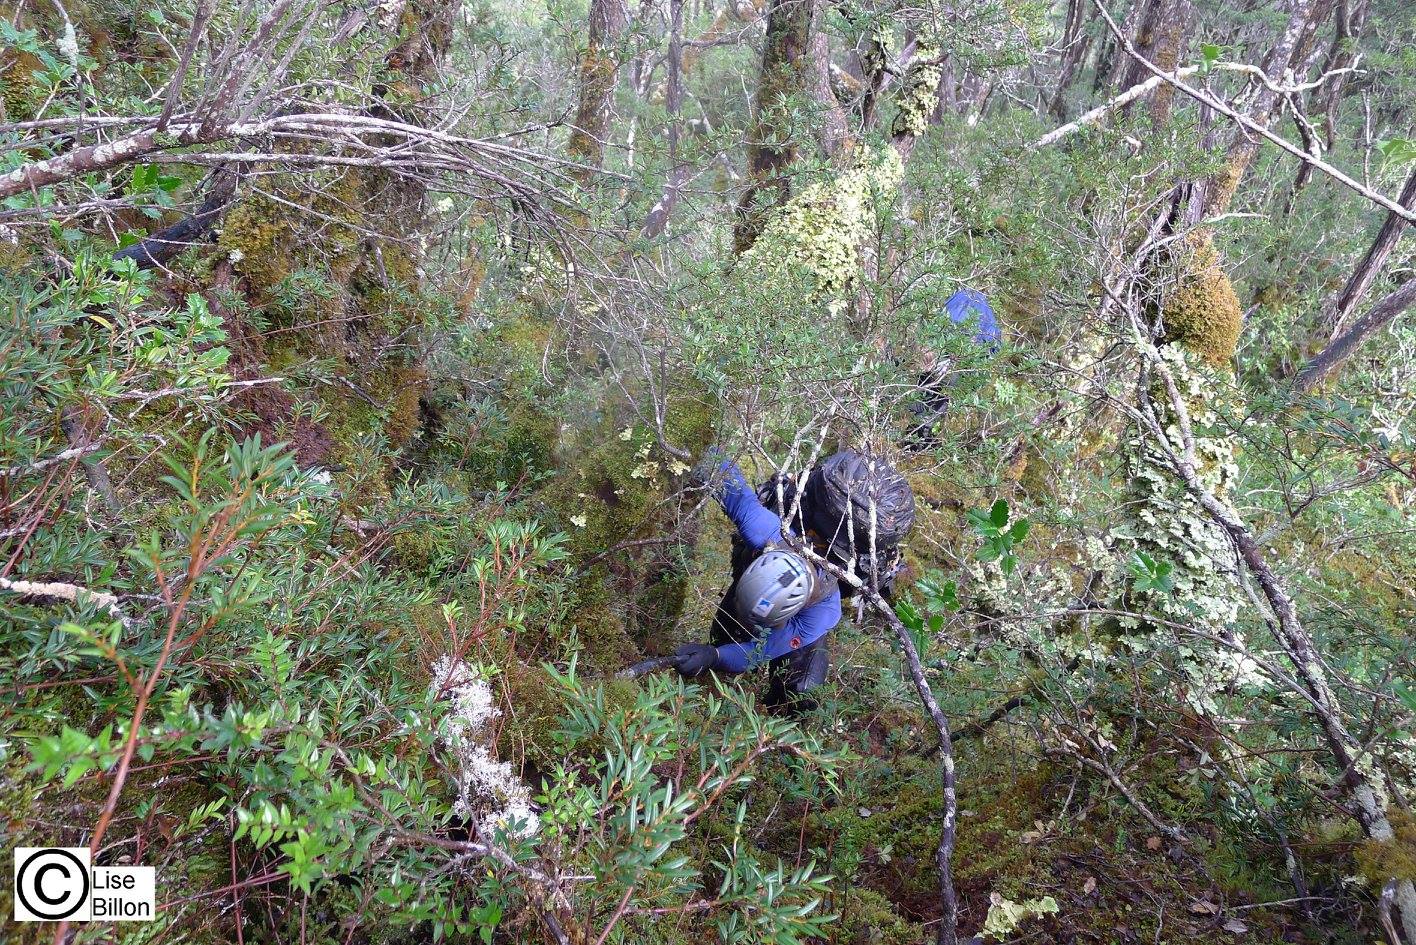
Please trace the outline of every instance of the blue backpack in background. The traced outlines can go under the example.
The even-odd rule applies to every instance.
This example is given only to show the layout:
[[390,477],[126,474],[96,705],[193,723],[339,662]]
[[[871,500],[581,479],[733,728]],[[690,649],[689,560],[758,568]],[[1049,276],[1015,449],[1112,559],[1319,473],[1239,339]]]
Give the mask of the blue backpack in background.
[[972,289],[965,288],[952,295],[945,304],[945,311],[953,323],[960,325],[966,325],[972,317],[976,318],[976,329],[973,339],[978,345],[986,347],[995,352],[1000,348],[1002,340],[1002,334],[993,309],[982,294]]

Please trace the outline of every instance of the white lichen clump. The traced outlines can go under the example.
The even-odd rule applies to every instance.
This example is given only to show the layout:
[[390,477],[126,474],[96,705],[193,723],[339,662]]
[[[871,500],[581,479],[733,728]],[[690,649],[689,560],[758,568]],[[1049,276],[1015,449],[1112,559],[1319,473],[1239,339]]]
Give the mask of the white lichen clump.
[[509,836],[530,837],[539,829],[538,816],[532,806],[529,789],[508,763],[495,759],[491,745],[491,724],[501,715],[488,679],[474,667],[444,656],[434,665],[431,685],[434,693],[451,703],[440,729],[440,741],[457,764],[457,797],[453,809],[456,815],[475,821],[480,837],[491,838],[501,831]]
[[897,110],[892,126],[892,135],[918,137],[924,133],[937,106],[939,82],[943,74],[941,51],[935,39],[923,36],[917,44],[914,60],[896,100]]
[[781,267],[811,276],[820,295],[827,298],[844,296],[853,290],[860,275],[860,247],[870,233],[876,202],[892,199],[903,178],[903,164],[893,148],[885,147],[866,152],[853,167],[830,180],[808,186],[769,220],[757,242],[742,256],[758,276],[769,277]]
[[[1243,598],[1235,551],[1226,534],[1178,479],[1161,445],[1142,432],[1128,443],[1125,456],[1133,500],[1127,504],[1128,520],[1111,532],[1119,551],[1142,551],[1156,560],[1172,563],[1174,587],[1169,593],[1141,592],[1133,602],[1161,619],[1228,639],[1232,646],[1212,645],[1191,637],[1175,640],[1175,629],[1130,618],[1121,623],[1133,631],[1123,641],[1135,651],[1163,650],[1180,657],[1197,695],[1217,686],[1256,683],[1260,678],[1252,661],[1242,657],[1236,626]],[[1232,436],[1219,430],[1219,417],[1212,403],[1218,386],[1213,370],[1178,345],[1166,345],[1157,350],[1190,414],[1198,479],[1204,488],[1227,506],[1238,473]],[[1152,396],[1164,425],[1169,448],[1177,454],[1183,452],[1183,435],[1164,386],[1157,384]]]

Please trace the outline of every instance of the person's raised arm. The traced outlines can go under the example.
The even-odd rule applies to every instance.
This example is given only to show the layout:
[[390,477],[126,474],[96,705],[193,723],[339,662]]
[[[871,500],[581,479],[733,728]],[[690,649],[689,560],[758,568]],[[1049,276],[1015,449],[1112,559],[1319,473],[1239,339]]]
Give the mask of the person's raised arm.
[[716,493],[717,500],[744,540],[754,550],[763,548],[766,544],[783,541],[781,519],[763,505],[737,465],[730,459],[724,458],[718,467],[723,477]]

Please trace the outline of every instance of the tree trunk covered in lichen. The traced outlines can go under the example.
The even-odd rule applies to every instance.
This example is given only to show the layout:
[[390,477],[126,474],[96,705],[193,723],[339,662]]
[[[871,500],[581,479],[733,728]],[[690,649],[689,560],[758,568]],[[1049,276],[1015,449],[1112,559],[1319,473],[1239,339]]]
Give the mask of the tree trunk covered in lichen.
[[803,99],[809,91],[812,71],[810,49],[816,6],[815,0],[774,0],[769,12],[758,84],[754,100],[754,114],[747,147],[748,187],[739,204],[734,236],[735,249],[741,253],[752,245],[761,231],[767,208],[784,203],[790,195],[791,185],[787,172],[796,152],[792,115],[794,101]]

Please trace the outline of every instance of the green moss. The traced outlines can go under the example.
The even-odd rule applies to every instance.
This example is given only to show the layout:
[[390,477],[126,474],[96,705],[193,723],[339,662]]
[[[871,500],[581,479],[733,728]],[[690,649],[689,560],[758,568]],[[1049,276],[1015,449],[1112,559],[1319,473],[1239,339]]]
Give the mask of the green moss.
[[237,271],[246,278],[248,289],[259,299],[294,273],[296,257],[290,209],[265,195],[252,193],[227,211],[217,242],[228,255]]
[[31,75],[36,71],[43,71],[43,63],[30,53],[16,50],[5,51],[0,62],[0,117],[12,122],[23,121],[33,118],[38,104],[34,97],[34,81]]
[[[646,642],[672,628],[683,606],[688,585],[684,562],[677,546],[640,545],[625,549],[626,543],[658,534],[668,527],[679,506],[672,498],[687,464],[663,451],[649,428],[606,417],[577,442],[562,444],[562,453],[570,463],[538,497],[568,536],[573,558],[594,563],[577,581],[578,602],[570,615],[588,659],[603,670],[617,669],[640,655]],[[711,439],[717,410],[710,398],[697,391],[680,391],[670,395],[664,435],[675,447],[697,455]]]
[[560,693],[560,689],[541,667],[524,665],[513,658],[507,662],[504,671],[508,706],[504,708],[504,720],[498,735],[498,755],[503,758],[513,758],[547,771],[565,756],[552,735],[559,719],[565,712],[567,707]]
[[581,576],[576,587],[576,600],[570,615],[570,623],[576,632],[583,661],[587,668],[601,674],[613,673],[642,658],[642,648],[628,636],[626,609],[617,589],[623,585],[621,579],[603,566],[598,566]]
[[[506,691],[509,703],[498,738],[499,757],[518,759],[544,774],[549,774],[557,764],[566,761],[565,747],[554,737],[561,721],[570,707],[560,688],[542,667],[526,665],[511,659],[505,672]],[[595,684],[602,686],[608,713],[632,706],[636,695],[636,685],[633,681],[609,679]],[[588,757],[599,757],[606,746],[599,739],[577,746],[577,754]]]
[[1217,367],[1226,367],[1234,355],[1242,328],[1243,312],[1232,283],[1224,269],[1211,235],[1207,232],[1189,237],[1182,261],[1178,287],[1166,300],[1163,307],[1164,341],[1180,344],[1203,357],[1210,364]]
[[456,448],[462,453],[461,464],[471,486],[477,489],[492,489],[498,483],[512,484],[536,480],[550,469],[559,432],[559,421],[544,414],[535,404],[522,402],[511,407],[512,412],[504,418],[477,423],[471,441]]
[[1382,841],[1369,839],[1362,843],[1354,852],[1359,872],[1366,878],[1372,888],[1379,889],[1392,879],[1416,882],[1416,818],[1408,812],[1394,809],[1388,814],[1394,833],[1393,839]]
[[841,916],[841,942],[845,945],[917,945],[927,939],[922,925],[902,919],[888,899],[875,890],[864,887],[852,887],[846,894],[844,901],[835,905]]
[[934,467],[925,465],[920,468],[903,470],[915,496],[916,505],[915,538],[904,544],[905,568],[896,583],[897,593],[903,592],[916,579],[931,570],[953,568],[958,548],[968,547],[971,540],[967,533],[965,511],[976,499],[951,477],[940,476]]

